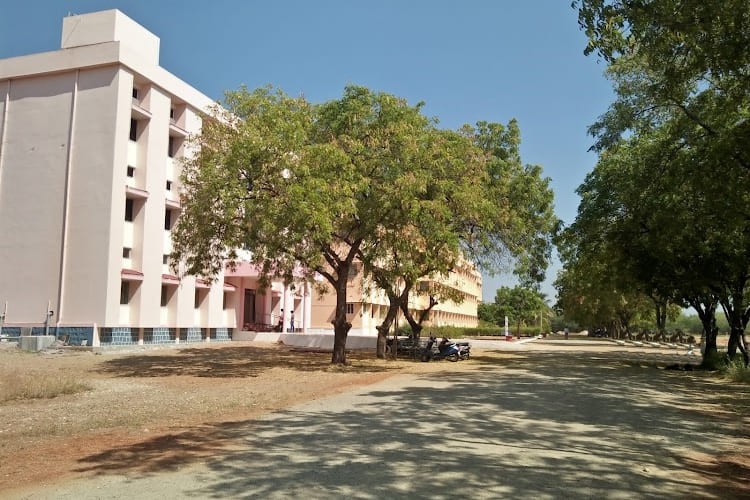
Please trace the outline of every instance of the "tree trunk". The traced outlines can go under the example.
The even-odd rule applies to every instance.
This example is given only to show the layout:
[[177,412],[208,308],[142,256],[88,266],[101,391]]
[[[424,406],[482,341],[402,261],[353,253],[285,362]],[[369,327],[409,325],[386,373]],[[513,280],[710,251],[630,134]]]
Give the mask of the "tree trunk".
[[745,327],[741,325],[737,325],[731,324],[730,337],[728,341],[727,354],[730,360],[733,360],[737,354],[737,349],[741,352],[744,364],[747,367],[750,361],[750,357],[748,353],[745,335]]
[[[386,315],[382,323],[376,327],[378,332],[377,349],[376,354],[379,359],[385,359],[386,355],[385,351],[388,333],[395,319],[399,306],[398,300],[393,293],[387,291],[389,299],[389,307]],[[395,349],[398,346],[394,346]]]
[[745,342],[745,330],[748,319],[748,312],[743,299],[744,285],[745,281],[741,281],[741,287],[737,287],[737,291],[724,301],[721,304],[730,327],[730,335],[727,348],[727,355],[730,360],[734,359],[739,349],[742,354],[745,367],[750,361]]
[[433,308],[440,302],[432,295],[429,296],[429,304],[428,308],[420,312],[419,319],[415,320],[408,308],[408,295],[411,287],[408,288],[402,296],[401,305],[401,309],[411,328],[415,338],[419,337],[423,328],[422,324],[426,319]]
[[750,311],[745,301],[745,290],[748,276],[740,276],[737,280],[728,287],[731,292],[719,299],[730,327],[730,337],[728,342],[727,353],[730,360],[735,358],[738,349],[742,352],[745,367],[750,362],[745,341],[745,331],[750,315]]
[[718,329],[715,315],[718,304],[717,299],[710,297],[698,298],[689,301],[690,305],[694,308],[699,317],[703,328],[704,350],[701,366],[705,368],[714,369],[718,354],[717,343]]
[[332,322],[334,329],[334,340],[331,364],[346,364],[346,342],[348,333],[352,325],[347,320],[346,308],[347,304],[347,288],[350,264],[349,262],[343,261],[337,270],[338,278],[335,284],[336,296],[336,306],[334,318]]

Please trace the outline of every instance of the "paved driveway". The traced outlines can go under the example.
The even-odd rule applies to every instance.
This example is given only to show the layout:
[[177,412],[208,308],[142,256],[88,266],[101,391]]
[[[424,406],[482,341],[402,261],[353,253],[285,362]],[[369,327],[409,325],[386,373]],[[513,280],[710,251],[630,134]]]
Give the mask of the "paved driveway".
[[[354,498],[366,499],[401,498],[447,499],[452,498],[725,498],[739,494],[711,474],[721,464],[710,456],[719,450],[734,451],[739,421],[736,414],[726,413],[737,396],[716,391],[718,383],[702,374],[668,371],[626,362],[621,352],[551,352],[542,350],[513,352],[501,364],[477,354],[473,371],[451,372],[451,364],[445,362],[446,371],[437,378],[397,377],[359,390],[303,404],[258,420],[200,430],[203,439],[230,443],[230,449],[218,452],[213,459],[175,470],[166,463],[146,475],[126,476],[104,474],[85,481],[79,480],[25,498],[85,499],[90,498]],[[105,465],[116,466],[117,454],[108,458],[114,463]]]

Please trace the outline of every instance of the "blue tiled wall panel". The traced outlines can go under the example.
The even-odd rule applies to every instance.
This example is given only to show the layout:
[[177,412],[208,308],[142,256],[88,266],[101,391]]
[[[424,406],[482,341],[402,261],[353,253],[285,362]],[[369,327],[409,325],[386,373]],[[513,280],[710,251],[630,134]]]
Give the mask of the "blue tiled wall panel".
[[191,343],[196,342],[202,342],[205,338],[205,334],[201,328],[196,328],[184,328],[180,330],[180,338],[181,342]]
[[163,327],[156,328],[146,328],[144,331],[144,344],[162,344],[175,343],[176,339],[176,330],[171,328]]
[[93,343],[93,327],[63,327],[56,328],[56,336],[59,338],[66,335],[68,336],[67,344],[73,346],[81,346],[85,340],[86,345],[91,346]]
[[31,327],[30,329],[16,326],[3,326],[2,333],[3,336],[15,337],[20,336],[26,329],[26,334],[35,335],[45,335],[45,333],[58,337],[68,336],[68,345],[75,345],[80,346],[85,339],[87,345],[92,345],[93,341],[93,327],[80,327],[82,326],[70,327],[65,326],[57,327]]
[[218,341],[216,342],[227,341],[231,341],[231,336],[232,330],[229,328],[218,328],[214,329],[211,329],[210,333],[210,337],[212,341]]
[[117,345],[132,345],[138,343],[138,329],[134,329],[129,327],[118,327],[114,328],[104,328],[100,336],[100,344]]
[[12,337],[5,340],[12,342],[18,342],[17,337],[21,336],[21,327],[15,327],[3,326],[2,331],[2,337]]

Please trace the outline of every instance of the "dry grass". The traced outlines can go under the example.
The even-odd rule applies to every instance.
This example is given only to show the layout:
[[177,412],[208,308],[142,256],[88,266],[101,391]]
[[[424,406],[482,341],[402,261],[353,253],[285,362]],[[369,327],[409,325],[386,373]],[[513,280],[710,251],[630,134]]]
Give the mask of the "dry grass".
[[6,368],[0,368],[0,403],[15,400],[42,399],[50,399],[62,395],[74,394],[90,390],[91,387],[74,376],[68,375],[51,376],[50,374],[39,371],[26,371],[22,373],[11,371]]

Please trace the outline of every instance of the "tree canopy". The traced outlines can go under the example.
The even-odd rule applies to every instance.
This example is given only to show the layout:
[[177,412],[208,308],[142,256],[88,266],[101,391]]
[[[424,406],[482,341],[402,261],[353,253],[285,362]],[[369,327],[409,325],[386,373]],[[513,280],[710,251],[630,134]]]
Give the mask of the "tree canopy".
[[422,115],[421,104],[412,107],[403,99],[357,86],[348,86],[341,98],[315,105],[268,87],[250,91],[244,88],[227,94],[225,106],[204,120],[203,131],[193,139],[195,153],[183,167],[184,207],[174,234],[173,261],[184,263],[185,272],[214,276],[226,262],[236,259],[238,249],[249,250],[265,277],[279,276],[289,280],[301,269],[308,279],[321,275],[336,293],[333,363],[345,363],[346,337],[351,325],[346,319],[347,285],[354,260],[361,261],[368,276],[388,294],[397,310],[420,277],[447,275],[463,255],[490,266],[501,254],[516,259],[537,279],[550,254],[552,229],[558,224],[552,209],[552,192],[539,167],[523,166],[517,151],[518,131],[514,121],[507,130],[501,125],[480,124],[477,132],[469,126],[458,132],[438,129],[435,122]]
[[730,349],[740,347],[745,353],[744,330],[750,315],[748,296],[749,218],[746,210],[750,173],[750,124],[747,119],[750,108],[750,11],[744,1],[722,0],[697,1],[657,0],[653,1],[583,0],[571,4],[579,10],[579,23],[590,39],[586,52],[596,54],[609,64],[608,73],[615,86],[616,100],[590,129],[601,158],[578,192],[583,197],[576,222],[568,231],[568,238],[607,253],[613,274],[631,281],[631,288],[652,297],[695,307],[704,322],[709,348],[715,350],[715,321],[712,313],[720,303],[732,328]]

